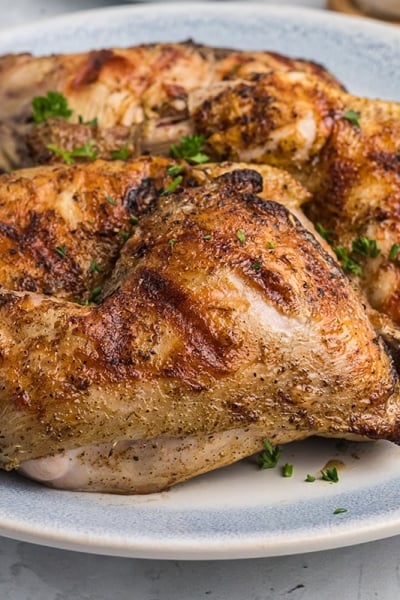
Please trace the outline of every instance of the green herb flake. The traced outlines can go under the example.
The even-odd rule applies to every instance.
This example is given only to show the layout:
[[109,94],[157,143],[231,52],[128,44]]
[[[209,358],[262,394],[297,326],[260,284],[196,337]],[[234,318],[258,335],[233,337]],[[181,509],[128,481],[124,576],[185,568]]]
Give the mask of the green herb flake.
[[349,109],[343,113],[343,118],[349,122],[353,125],[360,127],[360,123],[361,113],[358,112],[352,109]]
[[89,303],[93,303],[97,304],[100,303],[101,298],[102,288],[100,287],[95,287],[90,293],[88,300]]
[[266,439],[264,439],[263,442],[265,450],[259,454],[258,462],[260,469],[268,469],[276,467],[281,453],[280,447],[273,447],[270,442]]
[[174,177],[180,174],[184,171],[184,167],[180,165],[171,165],[167,167],[167,174]]
[[117,206],[117,202],[113,197],[109,196],[105,196],[105,200],[110,204],[114,206]]
[[89,267],[89,271],[92,272],[96,272],[100,273],[103,271],[103,267],[100,267],[102,266],[98,264],[96,260],[92,259]]
[[95,143],[93,140],[89,140],[84,146],[75,148],[71,151],[65,151],[61,149],[57,146],[53,144],[48,144],[47,147],[51,151],[62,158],[66,164],[75,164],[75,158],[88,158],[91,160],[95,160],[97,156],[98,152],[95,147]]
[[377,244],[376,240],[374,240],[366,236],[362,236],[355,239],[352,243],[352,252],[356,254],[362,255],[368,257],[374,258],[379,255],[381,251]]
[[325,228],[321,223],[317,222],[315,225],[316,230],[322,238],[326,240],[329,244],[333,244],[333,233],[332,231]]
[[349,252],[345,247],[341,246],[335,246],[334,250],[339,260],[344,271],[348,273],[352,273],[356,275],[362,275],[362,269],[358,261],[351,256]]
[[128,231],[120,230],[118,233],[121,238],[126,242],[129,238],[130,237],[130,233]]
[[129,146],[125,144],[125,145],[118,149],[112,150],[111,152],[111,156],[113,160],[126,160],[130,158],[131,153],[128,147]]
[[255,272],[259,272],[261,269],[262,265],[261,261],[254,261],[256,262],[252,263],[251,267]]
[[333,511],[334,516],[335,515],[345,513],[347,512],[347,509],[342,507],[339,507],[337,508]]
[[393,244],[390,250],[389,255],[389,260],[393,262],[397,262],[398,260],[398,256],[400,252],[400,244]]
[[32,99],[33,120],[37,124],[41,123],[52,117],[61,117],[67,119],[71,116],[73,111],[68,106],[67,100],[61,93],[54,91],[49,91],[46,96],[38,96]]
[[82,115],[79,115],[78,118],[78,123],[81,124],[90,126],[94,127],[98,127],[98,118],[96,117],[90,120],[86,121],[83,119]]
[[321,471],[321,479],[325,481],[336,483],[340,480],[338,475],[337,468],[335,467],[329,467],[324,470]]
[[205,234],[202,239],[208,241],[212,239],[212,234]]
[[308,473],[305,479],[305,482],[315,482],[316,480],[316,479],[313,475],[309,474]]
[[176,238],[172,238],[168,240],[168,243],[172,249],[175,244],[176,244],[177,240]]
[[267,241],[267,248],[270,249],[275,249],[275,247],[276,247],[274,243],[269,241],[268,243]]
[[240,229],[238,230],[237,231],[237,238],[242,245],[246,242],[246,237],[244,232]]
[[178,145],[170,145],[170,155],[174,158],[181,158],[191,163],[200,164],[207,162],[210,157],[203,152],[203,148],[205,141],[205,137],[202,135],[193,135],[191,136],[186,136],[182,137]]
[[63,244],[63,245],[55,247],[55,252],[60,256],[63,258],[66,256],[67,252],[67,248],[65,244]]
[[138,223],[139,219],[137,216],[133,215],[131,215],[129,219],[130,223],[134,225]]
[[282,473],[283,477],[288,478],[292,477],[293,473],[293,465],[288,463],[286,463],[282,468]]
[[162,194],[167,194],[175,192],[181,183],[183,179],[182,175],[178,175],[178,176],[174,178],[170,184],[163,190]]

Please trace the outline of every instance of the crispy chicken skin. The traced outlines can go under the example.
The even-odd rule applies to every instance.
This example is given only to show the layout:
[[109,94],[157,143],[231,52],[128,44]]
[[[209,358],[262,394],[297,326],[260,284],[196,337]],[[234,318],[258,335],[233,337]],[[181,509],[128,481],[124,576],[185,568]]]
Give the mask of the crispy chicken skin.
[[[192,476],[232,462],[261,448],[264,437],[277,444],[316,435],[400,441],[398,384],[391,360],[345,275],[316,239],[282,204],[260,198],[262,179],[256,171],[241,169],[222,174],[210,182],[169,194],[162,194],[140,218],[105,287],[101,304],[86,306],[29,292],[2,291],[0,295],[1,410],[0,429],[0,456],[3,468],[17,468],[22,462],[22,472],[60,487],[135,493],[158,490]],[[262,191],[267,196],[277,188],[276,177],[271,190]]]
[[[137,227],[139,217],[175,179],[168,172],[170,167],[178,162],[165,158],[145,157],[132,161],[100,161],[70,166],[62,164],[15,171],[0,178],[0,283],[9,290],[36,292],[72,301],[86,302],[108,279],[123,245]],[[309,194],[289,174],[261,164],[257,170],[269,182],[261,196],[268,195],[283,203],[305,221],[299,207],[309,199]],[[181,162],[182,185],[198,185],[241,165],[223,163],[195,168]]]
[[84,120],[98,119],[102,128],[119,125],[130,126],[145,119],[180,114],[186,110],[187,94],[197,88],[209,86],[213,83],[234,78],[246,79],[256,73],[262,73],[274,69],[307,71],[314,74],[331,85],[340,88],[339,82],[321,66],[313,62],[293,59],[271,52],[250,52],[203,46],[189,41],[182,43],[165,43],[141,45],[130,48],[103,49],[76,54],[35,57],[29,54],[0,56],[0,122],[22,122],[30,118],[32,98],[52,90],[60,91],[66,96],[75,114],[75,122],[80,114]]

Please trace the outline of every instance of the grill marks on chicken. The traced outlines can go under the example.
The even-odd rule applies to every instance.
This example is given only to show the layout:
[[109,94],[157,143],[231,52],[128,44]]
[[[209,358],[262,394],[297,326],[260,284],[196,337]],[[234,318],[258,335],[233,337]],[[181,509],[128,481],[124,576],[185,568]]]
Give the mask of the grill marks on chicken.
[[[381,340],[377,337],[357,297],[334,260],[292,214],[280,204],[260,199],[261,177],[252,171],[242,170],[224,174],[208,184],[159,197],[152,209],[142,216],[136,230],[124,247],[100,306],[80,306],[64,300],[28,293],[5,291],[0,294],[1,408],[1,460],[4,468],[13,468],[26,461],[25,472],[43,479],[38,470],[51,468],[41,457],[52,456],[77,467],[77,472],[62,467],[54,478],[56,485],[86,489],[119,490],[111,465],[118,464],[124,474],[121,492],[157,491],[169,484],[241,458],[261,448],[264,436],[279,444],[313,435],[399,439],[397,379]],[[161,453],[186,444],[178,440],[187,437],[187,446],[182,452],[182,462],[166,461],[164,474],[156,467],[147,484],[134,468],[128,469],[129,460],[122,447],[139,444],[143,460],[148,439],[159,438]],[[121,456],[106,462],[105,453],[122,443]],[[200,456],[190,469],[189,459],[198,447]],[[96,460],[100,461],[96,480]]]

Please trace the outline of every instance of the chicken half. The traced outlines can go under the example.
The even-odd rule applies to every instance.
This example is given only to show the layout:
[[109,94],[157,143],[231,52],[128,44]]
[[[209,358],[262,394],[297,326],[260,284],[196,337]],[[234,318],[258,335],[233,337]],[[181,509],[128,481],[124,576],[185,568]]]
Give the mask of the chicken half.
[[[264,190],[260,173],[247,169],[233,170],[231,165],[226,173],[217,172],[214,180],[200,184],[191,178],[186,187],[160,195],[139,215],[139,219],[104,287],[101,302],[84,306],[64,299],[31,292],[0,290],[0,413],[0,460],[4,469],[18,469],[24,474],[60,488],[127,493],[155,492],[201,473],[232,463],[263,448],[263,439],[280,444],[314,435],[400,441],[400,402],[398,378],[383,342],[372,327],[361,302],[334,259],[292,213],[273,198],[284,199],[287,192],[289,204],[295,204],[287,174],[283,174],[280,187],[278,170],[264,168]],[[60,168],[66,172],[94,168],[86,165]],[[47,167],[49,180],[57,176],[57,167]],[[199,175],[212,179],[211,169]],[[65,237],[66,247],[73,241]]]

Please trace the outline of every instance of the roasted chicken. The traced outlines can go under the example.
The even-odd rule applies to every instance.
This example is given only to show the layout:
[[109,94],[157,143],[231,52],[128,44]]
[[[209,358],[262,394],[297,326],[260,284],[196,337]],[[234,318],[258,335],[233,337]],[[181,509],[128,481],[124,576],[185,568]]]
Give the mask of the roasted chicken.
[[[359,299],[335,260],[289,210],[271,198],[284,199],[290,176],[283,173],[280,187],[278,170],[264,168],[264,199],[260,197],[263,179],[255,170],[228,168],[225,174],[219,166],[214,181],[211,168],[198,172],[211,181],[200,184],[191,176],[180,190],[158,195],[145,210],[135,207],[138,222],[104,287],[101,299],[83,306],[60,297],[3,289],[0,294],[1,409],[0,430],[0,458],[4,469],[18,468],[25,474],[58,487],[132,493],[156,491],[200,473],[225,465],[260,450],[266,437],[275,445],[315,435],[400,441],[398,378],[383,342],[375,332]],[[96,164],[67,167],[46,167],[49,180],[69,172],[86,172],[89,187]],[[65,186],[53,201],[62,215],[69,203]],[[115,174],[105,172],[97,197],[107,194]],[[63,227],[64,245],[73,247],[74,232]],[[141,160],[138,167],[126,165],[127,176],[144,168]],[[21,178],[29,188],[35,175],[24,173]],[[293,193],[288,192],[288,205],[295,205]],[[300,188],[294,181],[292,191]]]
[[[398,312],[400,248],[398,234],[400,109],[398,104],[357,98],[345,93],[333,76],[315,64],[266,53],[250,53],[201,47],[189,42],[52,57],[10,56],[0,58],[0,164],[4,170],[40,162],[53,165],[17,171],[0,177],[0,363],[1,376],[0,465],[60,488],[129,493],[153,492],[259,451],[265,438],[275,445],[315,435],[353,439],[385,439],[400,443],[399,349]],[[150,153],[168,153],[171,144],[192,133],[204,136],[204,152],[215,161],[256,162],[258,166],[225,163],[195,167],[169,158],[144,158],[125,162],[112,159]],[[63,92],[73,114],[32,124],[32,98],[51,90]],[[307,216],[314,222],[325,239],[319,238]]]

